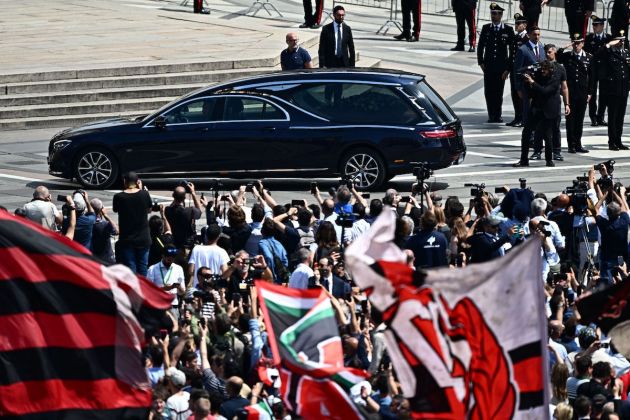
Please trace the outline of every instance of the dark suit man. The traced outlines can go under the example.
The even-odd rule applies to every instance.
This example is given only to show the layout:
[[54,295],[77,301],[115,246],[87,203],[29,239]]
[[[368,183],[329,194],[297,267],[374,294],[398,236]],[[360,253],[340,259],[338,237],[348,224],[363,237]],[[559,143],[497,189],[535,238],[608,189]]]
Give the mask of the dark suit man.
[[466,31],[465,32],[466,25],[468,26],[469,52],[474,52],[476,45],[476,12],[477,0],[452,0],[452,7],[455,14],[457,29],[457,43],[455,47],[450,50],[455,51],[464,51],[464,43]]
[[522,100],[519,95],[516,88],[516,77],[517,70],[514,65],[517,53],[521,46],[527,43],[529,39],[527,32],[527,20],[519,13],[514,14],[515,24],[515,36],[512,42],[509,61],[511,66],[510,77],[511,96],[514,109],[514,119],[510,122],[506,123],[507,126],[522,127],[523,123],[523,109]]
[[523,130],[521,141],[521,157],[520,161],[513,165],[516,167],[529,166],[528,157],[529,142],[531,137],[532,132],[536,131],[542,134],[545,144],[545,155],[546,165],[552,167],[555,165],[552,159],[553,148],[552,143],[552,134],[555,123],[560,116],[560,106],[561,104],[560,93],[561,84],[559,76],[554,70],[555,66],[552,62],[546,60],[542,62],[540,70],[532,74],[526,73],[523,77],[526,88],[529,92],[532,102],[529,110],[529,114]]
[[564,66],[567,74],[567,82],[569,93],[570,114],[566,116],[566,133],[569,153],[589,153],[581,144],[582,130],[587,104],[591,96],[592,88],[591,68],[592,62],[592,56],[583,51],[584,40],[580,33],[576,33],[572,42],[572,50],[566,52],[562,49],[558,50],[557,61]]
[[536,63],[545,60],[544,47],[540,40],[541,36],[540,29],[536,26],[528,28],[528,41],[521,46],[517,51],[514,61],[514,71],[517,73],[515,79],[515,87],[518,94],[522,101],[523,125],[525,124],[529,113],[529,109],[530,99],[527,90],[524,85],[524,81],[522,75],[523,69]]
[[321,32],[318,52],[320,68],[351,67],[355,67],[355,50],[351,28],[344,23],[345,11],[343,7],[338,5],[333,9],[334,22],[328,24],[323,27]]
[[[336,275],[332,275],[332,277],[324,278],[320,279],[320,284],[327,290],[336,298],[341,299],[345,298],[350,295],[352,290],[350,285]],[[330,286],[330,281],[332,281],[332,289]]]
[[550,0],[520,0],[519,6],[524,16],[527,20],[528,27],[538,26],[538,20],[543,8]]
[[568,26],[568,31],[571,37],[573,37],[575,33],[579,33],[583,37],[586,35],[588,18],[590,17],[594,9],[594,0],[565,0],[564,5],[566,18]]
[[[418,42],[421,28],[421,0],[401,0],[402,24],[402,34],[393,37],[399,40],[405,40],[411,42]],[[413,19],[413,27],[412,29],[411,22]]]
[[597,53],[612,39],[611,35],[605,33],[604,26],[607,19],[591,15],[593,32],[587,35],[585,39],[584,51],[593,56],[591,81],[593,88],[592,95],[589,104],[589,116],[592,126],[606,126],[607,124],[604,118],[607,105],[605,95],[602,95],[601,88],[599,94],[599,108],[597,98],[598,98],[599,72],[601,65],[601,58],[597,58]]
[[480,36],[477,53],[478,63],[484,73],[484,91],[489,118],[488,123],[498,123],[503,122],[502,117],[502,106],[504,86],[511,69],[510,62],[510,51],[514,36],[514,32],[511,26],[501,22],[503,10],[497,3],[490,3],[491,17],[491,22],[483,26]]
[[630,51],[623,49],[624,37],[620,35],[605,45],[607,46],[598,52],[597,57],[601,59],[602,64],[599,69],[601,92],[606,95],[608,103],[608,142],[610,150],[626,150],[629,148],[621,143],[621,138],[623,130],[623,123],[626,110],[628,95],[630,88]]

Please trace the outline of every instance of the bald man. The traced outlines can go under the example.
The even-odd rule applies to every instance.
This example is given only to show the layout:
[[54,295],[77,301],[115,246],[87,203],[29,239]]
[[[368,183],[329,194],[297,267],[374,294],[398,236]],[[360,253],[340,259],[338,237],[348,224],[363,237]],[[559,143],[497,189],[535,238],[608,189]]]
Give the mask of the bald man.
[[33,193],[33,199],[22,207],[26,217],[36,223],[40,224],[44,227],[53,230],[57,230],[55,225],[63,223],[63,215],[52,202],[51,196],[49,190],[44,186],[37,186]]
[[228,397],[221,405],[220,410],[220,414],[226,418],[231,419],[242,409],[250,404],[249,400],[243,398],[240,394],[243,384],[243,379],[237,376],[232,376],[226,381],[225,390]]
[[281,66],[282,70],[289,70],[308,69],[313,68],[311,57],[307,50],[299,46],[299,38],[297,33],[291,32],[286,35],[287,49],[282,51],[280,57]]

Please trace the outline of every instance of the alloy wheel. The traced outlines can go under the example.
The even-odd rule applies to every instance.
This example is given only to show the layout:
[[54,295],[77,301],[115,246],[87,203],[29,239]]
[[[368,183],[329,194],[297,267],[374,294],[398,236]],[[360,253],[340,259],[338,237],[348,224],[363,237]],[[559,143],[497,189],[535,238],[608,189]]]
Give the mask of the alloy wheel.
[[85,153],[79,160],[77,167],[77,173],[81,183],[88,186],[97,187],[110,183],[114,169],[111,159],[104,153],[96,151]]
[[372,187],[377,181],[381,172],[380,166],[376,159],[370,155],[365,153],[359,153],[351,156],[345,163],[344,172],[345,177],[353,181],[357,187],[364,189]]

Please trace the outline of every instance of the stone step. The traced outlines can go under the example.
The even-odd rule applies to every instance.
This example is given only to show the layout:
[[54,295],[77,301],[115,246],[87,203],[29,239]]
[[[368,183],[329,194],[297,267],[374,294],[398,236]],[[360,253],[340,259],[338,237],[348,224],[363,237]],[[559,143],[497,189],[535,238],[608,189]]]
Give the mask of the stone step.
[[148,115],[156,109],[150,109],[148,110],[140,110],[124,112],[73,115],[21,118],[0,120],[0,131],[5,130],[31,129],[36,128],[70,127],[79,125],[94,121],[103,120],[110,118],[122,117],[131,118],[143,115]]
[[188,84],[168,86],[157,86],[85,90],[69,92],[40,93],[36,93],[9,95],[0,95],[0,107],[7,107],[33,105],[60,104],[116,100],[125,99],[164,97],[176,97],[184,95],[193,90],[210,85],[205,83],[199,83],[195,84]]
[[145,98],[114,100],[64,104],[61,106],[57,104],[33,105],[6,107],[0,107],[0,121],[5,120],[21,118],[46,117],[70,115],[97,114],[101,113],[108,114],[135,111],[139,109],[157,109],[177,98],[177,96],[171,97]]
[[193,72],[170,73],[147,75],[139,75],[123,77],[108,77],[58,80],[27,83],[10,83],[0,87],[0,91],[4,91],[6,95],[61,92],[84,90],[132,87],[169,85],[203,83],[208,84],[233,78],[242,77],[279,70],[277,67],[254,68]]

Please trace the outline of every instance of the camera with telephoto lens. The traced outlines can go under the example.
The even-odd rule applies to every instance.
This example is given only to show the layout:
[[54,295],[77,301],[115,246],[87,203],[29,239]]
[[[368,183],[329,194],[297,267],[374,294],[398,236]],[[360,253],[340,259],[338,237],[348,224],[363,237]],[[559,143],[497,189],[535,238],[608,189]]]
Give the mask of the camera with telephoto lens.
[[549,221],[541,220],[539,222],[539,226],[542,228],[538,229],[547,237],[550,237],[552,233],[551,230]]
[[248,192],[253,192],[254,190],[254,183],[252,182],[250,182],[246,184],[246,188],[245,191]]
[[213,293],[201,290],[202,291],[197,290],[193,292],[193,296],[201,298],[202,302],[214,302],[214,297]]
[[160,210],[160,205],[158,201],[157,200],[153,200],[151,208],[152,213],[153,212],[159,212]]
[[416,164],[418,166],[414,166],[412,172],[415,177],[419,180],[425,180],[429,178],[433,175],[433,170],[428,167],[427,164],[423,163],[413,163],[412,161],[412,164]]
[[486,186],[485,183],[478,184],[470,183],[465,183],[464,186],[467,187],[472,187],[470,191],[470,194],[472,197],[479,198],[485,195],[485,190]]
[[358,215],[353,213],[340,213],[336,219],[335,218],[335,223],[339,226],[346,228],[352,228],[353,224],[356,219]]
[[536,62],[528,66],[520,68],[517,72],[516,75],[521,76],[528,75],[533,76],[535,75],[541,70],[542,66],[542,62]]
[[613,180],[611,176],[605,176],[597,180],[597,186],[598,184],[601,189],[609,189],[613,187]]
[[181,180],[178,185],[179,186],[183,187],[187,193],[190,193],[191,191],[187,180]]
[[588,207],[588,197],[587,192],[589,188],[588,185],[589,176],[579,176],[572,182],[572,186],[565,188],[564,193],[569,195],[570,203],[576,215],[581,215],[585,214]]
[[604,162],[596,165],[594,165],[594,169],[598,171],[600,171],[605,168],[607,172],[610,176],[613,172],[616,161],[611,159],[609,160]]

